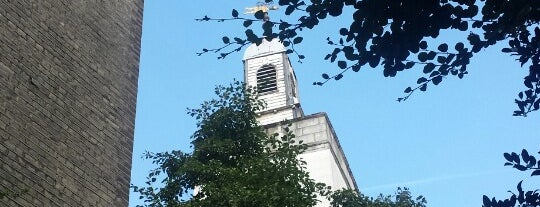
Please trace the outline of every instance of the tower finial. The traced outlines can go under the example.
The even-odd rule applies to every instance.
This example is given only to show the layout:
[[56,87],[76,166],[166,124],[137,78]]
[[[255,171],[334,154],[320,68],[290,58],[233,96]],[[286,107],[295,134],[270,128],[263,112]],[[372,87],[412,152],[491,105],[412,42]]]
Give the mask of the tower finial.
[[273,5],[273,1],[265,2],[260,1],[258,2],[257,2],[256,6],[252,7],[249,7],[245,8],[245,10],[244,14],[253,14],[259,11],[260,11],[264,12],[264,16],[263,20],[265,21],[269,21],[269,17],[268,12],[270,10],[276,10],[280,7]]

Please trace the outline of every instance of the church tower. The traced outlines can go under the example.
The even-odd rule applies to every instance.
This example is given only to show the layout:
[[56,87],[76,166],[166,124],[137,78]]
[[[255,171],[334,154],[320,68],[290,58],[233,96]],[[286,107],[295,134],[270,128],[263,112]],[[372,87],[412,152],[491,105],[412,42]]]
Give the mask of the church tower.
[[[354,178],[335,132],[326,113],[318,113],[310,115],[304,115],[299,100],[296,76],[286,53],[286,49],[279,40],[275,39],[268,41],[263,39],[260,45],[253,44],[248,47],[243,57],[245,82],[249,86],[257,86],[259,97],[267,103],[267,107],[259,112],[258,122],[266,128],[268,134],[283,133],[286,126],[281,123],[285,120],[290,121],[289,129],[293,131],[297,140],[307,144],[308,148],[303,154],[299,155],[299,159],[306,161],[306,166],[311,178],[318,182],[324,183],[334,190],[345,188],[358,190],[357,186]],[[316,206],[330,206],[329,201],[324,198],[318,198],[321,202]]]
[[261,99],[265,101],[267,105],[265,109],[259,112],[260,114],[259,122],[263,125],[296,118],[304,116],[303,112],[300,106],[298,95],[296,77],[286,53],[286,48],[277,40],[268,41],[263,38],[263,42],[258,46],[254,44],[248,47],[244,55],[243,59],[245,71],[244,75],[247,85],[257,87]]

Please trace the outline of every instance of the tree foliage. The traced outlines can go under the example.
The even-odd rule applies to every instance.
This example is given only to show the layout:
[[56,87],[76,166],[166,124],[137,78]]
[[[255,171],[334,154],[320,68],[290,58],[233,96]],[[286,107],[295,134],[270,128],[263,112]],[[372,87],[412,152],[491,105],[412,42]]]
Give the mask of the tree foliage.
[[[323,74],[323,81],[313,83],[320,86],[331,80],[340,80],[348,70],[357,72],[363,67],[381,67],[385,77],[394,77],[399,72],[420,67],[425,75],[417,79],[416,85],[404,89],[405,95],[397,100],[402,101],[407,100],[413,92],[427,90],[427,85],[439,85],[445,78],[454,76],[462,79],[469,71],[467,67],[474,56],[487,48],[502,42],[509,45],[501,51],[515,57],[522,67],[527,66],[530,71],[523,81],[525,87],[515,100],[518,108],[514,111],[513,116],[525,116],[530,112],[540,109],[540,1],[533,0],[381,0],[280,0],[276,3],[283,7],[286,15],[298,14],[300,18],[296,21],[265,21],[265,14],[261,11],[255,13],[253,18],[239,17],[237,11],[233,9],[232,18],[211,18],[207,16],[197,20],[202,21],[216,20],[220,21],[239,20],[246,29],[243,37],[223,37],[224,46],[216,49],[204,49],[199,55],[209,52],[215,52],[220,54],[218,58],[223,58],[250,43],[260,44],[263,37],[268,39],[279,38],[289,49],[286,53],[295,53],[300,60],[305,58],[295,50],[294,46],[303,42],[301,31],[317,28],[325,18],[342,16],[344,10],[353,10],[352,23],[338,30],[337,38],[328,38],[327,43],[335,48],[326,55],[325,59],[336,64],[340,70],[333,75]],[[440,33],[449,30],[464,31],[462,42],[428,45],[428,39],[438,38]],[[262,37],[256,35],[251,28],[254,22],[262,22]],[[270,0],[265,0],[266,3],[274,3]]]
[[422,196],[418,196],[414,200],[408,188],[398,188],[394,195],[392,196],[389,195],[385,196],[381,194],[376,198],[369,197],[358,193],[352,190],[338,190],[334,192],[330,195],[331,207],[425,207],[427,203],[426,199]]
[[[490,199],[488,196],[484,195],[483,198],[483,207],[512,207],[516,206],[521,207],[536,207],[540,206],[540,189],[528,191],[523,190],[522,185],[522,181],[520,181],[517,186],[517,194],[509,191],[512,194],[511,197],[503,200],[498,200],[494,197]],[[523,149],[520,155],[514,152],[510,153],[504,153],[504,157],[506,160],[505,166],[511,166],[516,169],[520,171],[532,171],[530,176],[536,176],[540,175],[540,161],[535,156],[531,155],[527,150]]]
[[225,207],[280,206],[301,207],[314,206],[317,202],[317,195],[325,195],[328,190],[323,183],[317,183],[310,178],[305,168],[305,162],[297,159],[297,155],[303,152],[307,146],[301,143],[295,143],[295,135],[286,129],[283,135],[267,135],[263,129],[257,124],[255,112],[263,107],[263,103],[256,99],[255,91],[238,82],[227,87],[217,87],[215,92],[219,97],[213,100],[204,102],[199,109],[188,109],[188,114],[196,118],[198,129],[192,136],[193,153],[188,153],[177,151],[158,153],[146,153],[146,158],[152,159],[157,168],[149,173],[145,187],[131,186],[134,191],[140,193],[140,197],[149,206],[218,206]]

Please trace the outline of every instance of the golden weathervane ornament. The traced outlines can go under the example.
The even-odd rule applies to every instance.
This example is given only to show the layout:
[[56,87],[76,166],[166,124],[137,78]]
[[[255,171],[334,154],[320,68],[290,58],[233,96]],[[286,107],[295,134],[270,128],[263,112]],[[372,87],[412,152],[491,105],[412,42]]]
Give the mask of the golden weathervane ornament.
[[267,3],[265,2],[259,2],[253,7],[249,7],[245,8],[245,10],[244,14],[253,14],[259,11],[260,11],[264,12],[264,16],[263,20],[266,21],[270,20],[269,19],[268,12],[270,10],[275,10],[279,9],[279,7],[272,4],[274,3],[272,1]]

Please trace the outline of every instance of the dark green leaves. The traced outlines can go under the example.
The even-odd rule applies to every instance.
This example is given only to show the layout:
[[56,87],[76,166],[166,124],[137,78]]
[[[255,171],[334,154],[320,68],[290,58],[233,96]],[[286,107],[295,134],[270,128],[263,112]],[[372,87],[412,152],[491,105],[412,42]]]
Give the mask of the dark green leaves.
[[417,84],[421,84],[427,82],[427,79],[424,77],[420,77],[419,79],[418,77]]
[[433,78],[432,81],[434,85],[438,85],[442,80],[443,77],[441,76],[437,76]]
[[412,92],[412,88],[411,87],[407,87],[404,91],[404,93],[408,93]]
[[286,7],[285,14],[288,15],[292,14],[293,13],[295,9],[294,5],[290,5]]
[[440,44],[438,47],[438,50],[442,52],[447,52],[448,50],[448,45],[446,43],[442,43],[444,44]]
[[348,35],[348,30],[345,28],[341,28],[339,31],[340,35],[344,36]]
[[398,187],[394,195],[384,195],[380,194],[378,197],[374,198],[370,197],[360,194],[354,190],[350,189],[340,189],[330,194],[331,206],[334,207],[375,207],[426,207],[427,202],[424,196],[420,196],[414,197],[407,187],[403,187],[405,188]]
[[295,44],[298,44],[302,42],[303,38],[301,37],[297,37],[293,39],[293,43]]
[[423,50],[427,49],[428,45],[426,41],[421,41],[419,44],[420,49],[424,49]]
[[[193,153],[185,153],[178,151],[145,154],[146,159],[151,159],[158,167],[149,173],[145,187],[130,186],[134,191],[140,194],[146,205],[153,206],[280,206],[284,203],[294,206],[314,206],[317,202],[317,196],[322,192],[326,192],[326,186],[321,183],[315,183],[305,170],[305,162],[299,162],[296,157],[308,147],[304,144],[296,143],[294,135],[287,125],[283,125],[285,132],[281,135],[276,134],[267,135],[262,127],[258,125],[256,111],[260,111],[264,107],[264,103],[256,98],[256,90],[245,86],[240,81],[227,87],[215,87],[218,98],[202,103],[201,108],[188,110],[188,114],[196,118],[197,122],[197,130],[192,136]],[[199,192],[187,200],[179,201],[187,192],[192,192],[195,186],[199,186]],[[162,180],[158,185],[153,183]]]
[[426,62],[428,59],[428,54],[425,52],[420,52],[418,55],[418,60],[422,62]]
[[243,26],[246,27],[248,27],[254,22],[250,20],[246,20],[243,22]]
[[228,37],[224,36],[223,38],[222,36],[222,40],[224,44],[229,44],[230,43],[230,39]]
[[429,63],[425,65],[424,68],[423,72],[425,73],[429,73],[435,69],[435,64],[431,63]]
[[338,66],[340,69],[344,69],[347,68],[347,62],[343,61],[338,61]]
[[323,79],[329,79],[329,75],[325,73],[323,73],[322,76]]
[[265,14],[262,10],[258,10],[260,11],[255,12],[254,16],[256,19],[260,19],[260,20],[264,19]]
[[455,49],[456,51],[460,51],[464,49],[464,44],[462,42],[458,42],[457,44],[456,42]]
[[[540,27],[538,27],[538,12],[540,8],[537,4],[526,5],[521,1],[495,1],[449,0],[419,2],[415,1],[401,1],[397,4],[393,1],[356,1],[352,0],[332,1],[310,0],[311,1],[285,0],[277,2],[287,16],[298,11],[299,20],[293,24],[284,21],[274,22],[279,24],[279,31],[274,33],[272,29],[273,23],[263,23],[263,37],[268,38],[279,37],[281,41],[288,40],[290,45],[302,42],[297,38],[297,32],[315,28],[328,16],[341,16],[345,7],[352,9],[352,16],[343,18],[352,18],[351,25],[338,25],[339,39],[327,43],[338,47],[338,53],[344,51],[344,61],[358,63],[358,67],[352,67],[353,71],[358,71],[359,67],[369,65],[371,67],[376,68],[382,65],[383,75],[390,77],[396,76],[397,72],[415,67],[414,62],[422,64],[423,70],[429,72],[438,68],[442,76],[451,74],[461,79],[468,73],[464,68],[469,64],[473,54],[480,53],[483,49],[504,41],[509,45],[501,51],[516,57],[522,67],[528,64],[540,67],[539,52]],[[525,116],[532,111],[540,110],[540,91],[535,88],[540,79],[534,66],[524,84],[531,98],[523,90],[523,99],[516,102],[519,109],[514,112],[515,116]],[[232,19],[215,19],[205,16],[196,21],[240,21],[245,28],[251,27],[255,21],[239,18],[238,10],[232,10]],[[436,47],[430,47],[431,40],[451,29],[455,29],[466,32],[456,33],[457,43],[441,39],[432,42],[442,42]],[[246,41],[261,44],[261,39],[257,38],[259,30],[246,32]],[[262,20],[266,18],[266,14],[261,10],[254,14],[255,19]],[[335,63],[339,55],[334,52],[324,58]],[[344,63],[336,62],[338,69],[342,68]],[[239,51],[245,44],[231,50]],[[436,64],[434,69],[432,65],[423,66],[428,63]],[[417,57],[418,61],[411,60],[411,56]],[[455,51],[449,51],[453,43]],[[230,51],[216,54],[230,54]],[[295,53],[287,49],[287,53]],[[206,51],[216,51],[214,48]],[[269,0],[263,1],[271,4]],[[464,38],[469,41],[464,43]],[[434,84],[439,82],[435,79]]]

